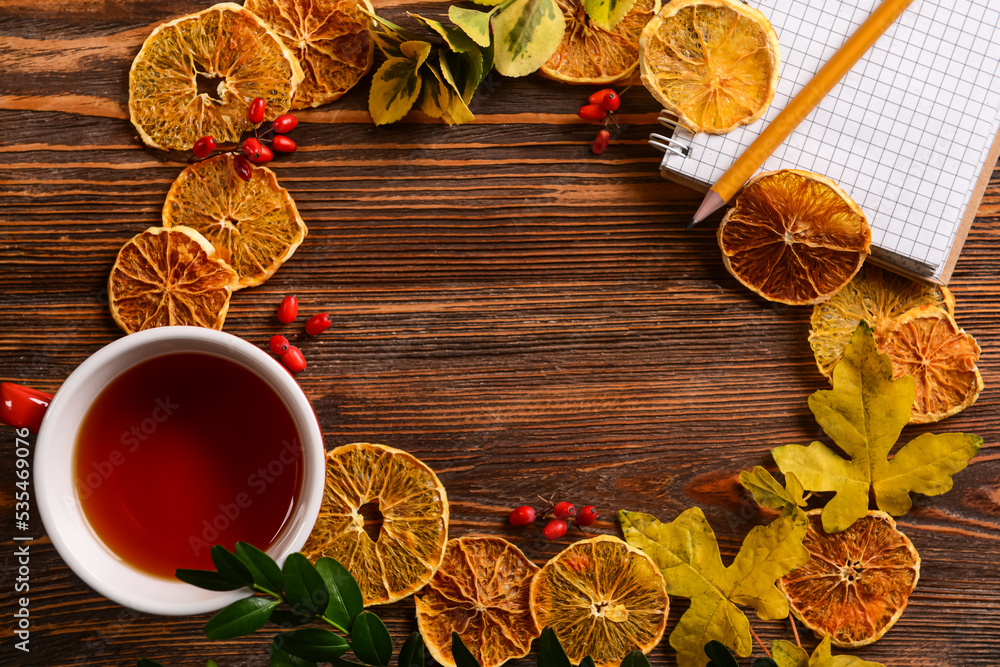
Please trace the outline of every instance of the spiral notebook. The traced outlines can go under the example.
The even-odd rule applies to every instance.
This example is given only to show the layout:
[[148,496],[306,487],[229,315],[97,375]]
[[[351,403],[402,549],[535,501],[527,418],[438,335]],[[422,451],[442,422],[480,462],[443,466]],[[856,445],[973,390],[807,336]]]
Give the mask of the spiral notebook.
[[[765,163],[761,169],[799,168],[823,174],[835,180],[862,207],[872,228],[872,260],[904,273],[943,284],[948,281],[1000,151],[1000,0],[916,0]],[[653,135],[650,143],[665,150],[660,170],[664,177],[706,191],[878,5],[879,0],[752,0],[774,25],[781,47],[780,77],[775,99],[762,119],[723,135],[692,134],[677,128],[670,138]]]

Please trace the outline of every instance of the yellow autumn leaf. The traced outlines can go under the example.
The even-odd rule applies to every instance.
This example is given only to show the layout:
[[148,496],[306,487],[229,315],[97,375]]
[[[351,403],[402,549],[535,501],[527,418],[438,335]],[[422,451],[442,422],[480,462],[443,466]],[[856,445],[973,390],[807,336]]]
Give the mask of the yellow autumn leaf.
[[703,667],[710,661],[704,651],[705,644],[713,640],[722,642],[742,657],[751,655],[752,643],[748,620],[737,605],[752,606],[761,620],[784,619],[788,613],[788,601],[775,585],[776,581],[809,559],[809,553],[802,544],[807,528],[807,516],[798,508],[767,525],[752,528],[732,563],[727,567],[723,565],[715,535],[700,508],[694,507],[685,511],[671,523],[662,523],[648,514],[620,511],[619,516],[626,542],[642,550],[654,560],[664,577],[668,594],[691,598],[691,604],[670,636],[670,643],[676,651],[678,667]]
[[772,657],[779,667],[885,667],[880,663],[866,661],[856,657],[846,655],[832,656],[830,637],[825,637],[810,657],[804,649],[784,640],[776,640],[771,643]]
[[807,506],[803,493],[803,486],[793,472],[787,476],[787,488],[783,486],[762,466],[757,466],[751,471],[740,471],[739,480],[742,486],[751,492],[755,500],[759,505],[784,511],[792,511],[796,508]]
[[788,445],[772,449],[772,455],[784,475],[794,473],[807,490],[836,492],[822,512],[823,529],[830,534],[843,531],[869,511],[869,492],[873,488],[878,507],[894,516],[906,514],[912,506],[910,492],[939,496],[952,488],[952,475],[965,468],[982,446],[982,438],[966,433],[923,434],[889,456],[904,426],[908,423],[915,393],[914,378],[907,376],[892,380],[892,366],[888,355],[879,354],[871,329],[863,321],[854,333],[843,358],[833,370],[833,390],[817,391],[809,397],[809,407],[823,430],[849,458],[845,459],[820,441],[807,446]]

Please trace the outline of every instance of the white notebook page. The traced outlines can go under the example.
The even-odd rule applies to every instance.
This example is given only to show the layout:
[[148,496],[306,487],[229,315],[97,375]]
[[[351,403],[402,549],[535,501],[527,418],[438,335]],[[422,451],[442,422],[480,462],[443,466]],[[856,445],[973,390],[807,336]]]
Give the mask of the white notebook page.
[[[832,178],[862,207],[872,228],[874,256],[930,277],[939,277],[1000,124],[1000,0],[916,0],[762,166],[763,170],[800,167]],[[774,25],[781,47],[780,77],[775,99],[761,120],[724,135],[692,135],[680,129],[673,138],[691,149],[686,157],[666,152],[660,168],[712,185],[877,6],[880,0],[751,0]]]

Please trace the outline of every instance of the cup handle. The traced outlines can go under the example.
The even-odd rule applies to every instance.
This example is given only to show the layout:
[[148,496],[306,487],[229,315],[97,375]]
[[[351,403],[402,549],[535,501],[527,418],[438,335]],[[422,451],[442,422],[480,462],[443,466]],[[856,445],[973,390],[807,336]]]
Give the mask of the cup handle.
[[33,433],[37,433],[45,413],[52,399],[53,395],[18,384],[9,382],[1,382],[0,387],[0,422],[18,428],[26,428]]

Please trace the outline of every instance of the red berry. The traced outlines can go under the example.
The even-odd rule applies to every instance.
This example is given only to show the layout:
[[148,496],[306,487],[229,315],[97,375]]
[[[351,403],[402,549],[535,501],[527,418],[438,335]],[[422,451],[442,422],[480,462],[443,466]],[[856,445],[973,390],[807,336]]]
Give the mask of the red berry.
[[543,534],[547,540],[555,540],[561,538],[566,534],[568,526],[564,520],[560,519],[553,519],[543,528]]
[[248,109],[248,119],[255,124],[260,124],[264,118],[266,103],[264,99],[258,97],[253,100]]
[[600,104],[604,98],[607,93],[614,93],[614,90],[610,88],[606,88],[597,91],[589,96],[588,101],[591,104]]
[[535,510],[529,506],[521,506],[512,511],[509,516],[509,523],[515,526],[523,526],[528,525],[534,522],[536,517]]
[[251,178],[253,169],[250,163],[244,155],[235,155],[233,161],[233,167],[239,177],[248,182]]
[[592,152],[597,155],[603,154],[610,140],[610,133],[606,130],[602,128],[594,140],[592,146]]
[[261,164],[269,162],[273,159],[274,155],[271,149],[267,146],[261,144],[260,151],[260,156],[256,159],[251,157],[250,160],[256,164]]
[[600,104],[590,104],[580,107],[578,114],[582,119],[594,121],[598,121],[604,119],[607,114],[607,110]]
[[296,319],[298,311],[298,302],[296,297],[289,295],[284,298],[277,309],[277,317],[280,322],[284,324],[288,324],[292,322]]
[[596,520],[597,514],[596,508],[593,506],[585,506],[576,514],[575,519],[577,525],[583,527],[591,525]]
[[329,328],[332,323],[329,317],[328,313],[319,313],[309,318],[305,326],[306,333],[313,336],[319,335]]
[[290,346],[280,359],[287,369],[293,373],[298,373],[305,369],[307,364],[304,356],[300,349],[295,346]]
[[289,342],[283,335],[273,335],[269,342],[269,350],[275,355],[281,357],[289,350],[290,346]]
[[204,158],[211,154],[216,149],[216,142],[212,136],[203,136],[195,142],[192,148],[192,151],[195,156],[199,158]]
[[285,114],[275,119],[272,124],[272,129],[279,134],[284,134],[296,128],[298,124],[297,117],[291,114]]
[[563,501],[555,504],[553,508],[553,515],[559,519],[566,519],[572,517],[576,514],[576,508],[570,503]]
[[293,152],[298,148],[295,142],[289,138],[279,134],[273,137],[272,144],[274,150],[288,153]]
[[253,137],[249,137],[242,143],[242,150],[245,156],[252,161],[258,160],[262,154],[263,144],[257,139]]
[[609,112],[618,110],[620,106],[620,97],[613,91],[608,90],[600,101],[601,106]]

